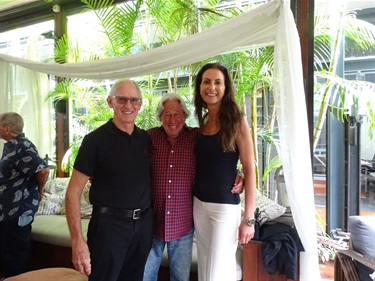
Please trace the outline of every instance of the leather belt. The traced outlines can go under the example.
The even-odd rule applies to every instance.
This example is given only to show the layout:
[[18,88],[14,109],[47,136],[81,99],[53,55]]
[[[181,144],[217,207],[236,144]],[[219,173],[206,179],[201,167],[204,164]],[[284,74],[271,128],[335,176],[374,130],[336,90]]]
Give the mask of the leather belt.
[[135,220],[139,219],[147,213],[150,209],[150,205],[143,209],[139,209],[129,210],[116,208],[97,206],[93,206],[93,211],[94,213],[107,214],[117,218],[124,219],[131,219]]

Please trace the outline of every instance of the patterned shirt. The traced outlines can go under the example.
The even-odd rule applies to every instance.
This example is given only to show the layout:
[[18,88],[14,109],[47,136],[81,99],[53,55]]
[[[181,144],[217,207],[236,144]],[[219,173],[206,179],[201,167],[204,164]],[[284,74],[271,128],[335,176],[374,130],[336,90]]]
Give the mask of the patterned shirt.
[[14,219],[20,216],[34,216],[38,208],[39,202],[39,192],[35,174],[48,166],[39,155],[35,146],[32,142],[27,139],[23,133],[18,135],[18,136],[4,144],[3,154],[0,160],[0,221],[5,221]]
[[155,235],[166,242],[176,240],[188,234],[193,227],[193,211],[192,190],[194,181],[196,164],[195,147],[198,130],[197,128],[190,128],[185,126],[181,132],[176,142],[173,146],[168,142],[165,130],[161,127],[157,128],[153,128],[148,131],[151,135],[152,143],[150,155],[151,157],[151,174],[153,202],[153,206],[156,218],[155,225]]

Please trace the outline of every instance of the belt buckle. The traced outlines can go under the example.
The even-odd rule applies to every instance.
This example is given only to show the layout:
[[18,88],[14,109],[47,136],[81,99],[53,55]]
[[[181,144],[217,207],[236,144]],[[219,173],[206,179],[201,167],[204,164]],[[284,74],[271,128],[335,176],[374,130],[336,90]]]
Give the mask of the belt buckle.
[[140,218],[140,213],[141,209],[136,209],[134,210],[133,211],[133,220],[136,220]]

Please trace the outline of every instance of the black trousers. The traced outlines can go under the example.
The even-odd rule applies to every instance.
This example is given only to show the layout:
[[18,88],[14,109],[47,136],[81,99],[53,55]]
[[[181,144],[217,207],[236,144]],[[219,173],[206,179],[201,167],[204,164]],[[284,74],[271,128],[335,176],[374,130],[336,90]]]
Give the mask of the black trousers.
[[31,223],[25,226],[21,227],[18,224],[18,218],[8,221],[0,222],[0,276],[9,277],[13,276],[29,271],[30,267],[31,257]]
[[88,233],[88,244],[90,252],[91,264],[91,274],[88,281],[142,281],[144,269],[152,244],[154,220],[154,214],[151,209],[149,212],[139,219],[135,220],[131,219],[123,219],[115,218],[107,214],[103,214],[93,213],[89,224]]

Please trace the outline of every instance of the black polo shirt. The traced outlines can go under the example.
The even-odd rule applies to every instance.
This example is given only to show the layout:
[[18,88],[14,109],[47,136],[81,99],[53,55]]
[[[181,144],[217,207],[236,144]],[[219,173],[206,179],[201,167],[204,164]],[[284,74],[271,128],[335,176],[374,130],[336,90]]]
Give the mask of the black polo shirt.
[[129,209],[144,208],[151,202],[150,173],[150,159],[149,154],[151,142],[149,134],[136,126],[131,136],[120,130],[114,125],[111,118],[107,123],[85,136],[80,147],[74,166],[75,169],[92,178],[92,184],[89,197],[92,205],[105,206],[107,207]]

